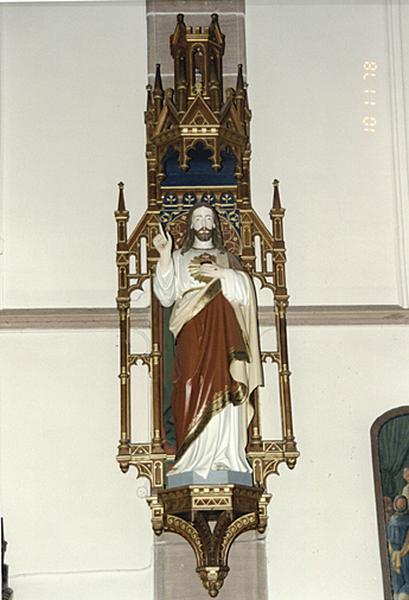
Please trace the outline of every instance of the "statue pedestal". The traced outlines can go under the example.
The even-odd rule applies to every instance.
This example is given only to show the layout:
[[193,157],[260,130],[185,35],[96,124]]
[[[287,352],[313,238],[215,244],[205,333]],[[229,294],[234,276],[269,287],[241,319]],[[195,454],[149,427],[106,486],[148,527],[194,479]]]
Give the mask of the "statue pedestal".
[[211,470],[205,478],[193,471],[180,473],[181,474],[168,474],[166,478],[167,484],[167,489],[185,486],[196,485],[224,485],[233,484],[250,487],[253,485],[252,474],[249,472],[242,472],[226,470]]
[[[218,486],[190,486],[159,491],[158,496],[149,498],[152,511],[152,526],[157,535],[166,534],[157,543],[158,552],[156,556],[157,587],[160,591],[157,600],[191,598],[195,598],[199,592],[196,578],[194,583],[182,576],[179,567],[185,572],[186,563],[192,559],[192,548],[196,558],[196,571],[209,595],[213,598],[218,595],[231,568],[228,563],[230,549],[235,539],[252,540],[251,544],[242,541],[239,547],[245,547],[236,562],[234,582],[227,588],[233,590],[225,598],[238,598],[237,591],[243,590],[241,576],[244,582],[251,571],[258,572],[258,548],[261,543],[259,538],[255,537],[254,532],[264,533],[267,522],[267,505],[271,497],[259,488],[229,484]],[[187,541],[179,544],[172,539],[161,544],[162,540],[169,540],[166,532],[176,533]],[[170,596],[165,595],[168,580],[173,581]],[[192,590],[188,596],[179,595],[183,592],[184,586]],[[244,600],[250,600],[253,596],[242,596]],[[259,600],[260,596],[258,592],[253,598]],[[253,555],[253,565],[248,558]],[[253,538],[247,536],[253,532]],[[173,586],[181,586],[178,590]]]
[[[157,558],[157,562],[167,564],[169,556],[180,551],[179,564],[184,566],[187,559],[187,553],[193,551],[196,558],[196,571],[208,593],[212,597],[216,597],[220,591],[229,572],[229,553],[235,538],[258,540],[242,536],[255,531],[263,535],[267,522],[267,506],[271,496],[259,488],[229,484],[218,486],[189,486],[158,491],[158,496],[153,496],[148,499],[152,512],[152,526],[157,535],[169,532],[176,533],[187,541],[181,547],[172,542],[165,544],[162,558]],[[251,569],[258,570],[258,563],[256,559],[250,568],[247,554],[244,550],[237,569],[237,577],[242,576],[243,568],[248,576]],[[175,585],[178,577],[178,569],[170,566],[163,578],[165,587],[167,576],[173,579],[176,574]],[[181,598],[173,588],[172,594],[169,598]],[[158,595],[158,600],[164,600],[165,596]],[[237,587],[236,577],[234,589],[242,589]],[[168,564],[172,565],[171,557]],[[160,565],[158,573],[162,571]],[[160,542],[156,545],[161,548]],[[249,600],[249,595],[244,599]]]
[[[196,566],[194,554],[189,544],[185,541],[170,533],[164,533],[154,541],[154,600],[209,600],[209,594],[202,586],[199,578],[195,574]],[[230,571],[218,595],[219,600],[268,600],[265,536],[252,531],[241,534],[232,547],[229,558]]]

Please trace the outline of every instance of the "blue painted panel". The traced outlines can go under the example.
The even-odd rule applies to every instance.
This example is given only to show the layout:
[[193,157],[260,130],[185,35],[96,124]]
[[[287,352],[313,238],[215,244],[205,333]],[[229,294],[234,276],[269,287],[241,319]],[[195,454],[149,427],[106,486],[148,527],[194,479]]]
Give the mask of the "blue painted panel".
[[210,160],[211,152],[205,147],[203,143],[199,142],[193,149],[189,151],[190,161],[188,170],[184,172],[179,168],[178,159],[178,152],[171,146],[164,158],[164,171],[166,176],[162,183],[163,186],[173,186],[177,187],[181,186],[226,185],[236,185],[237,183],[234,174],[236,161],[233,153],[226,150],[221,152],[221,168],[219,172],[215,172],[212,168],[212,164]]

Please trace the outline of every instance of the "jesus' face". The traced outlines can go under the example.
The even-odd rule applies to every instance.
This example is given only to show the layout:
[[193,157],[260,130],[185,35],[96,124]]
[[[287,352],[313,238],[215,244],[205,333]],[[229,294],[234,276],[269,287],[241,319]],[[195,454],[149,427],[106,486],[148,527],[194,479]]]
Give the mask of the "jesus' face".
[[195,210],[192,216],[192,226],[196,238],[201,241],[209,241],[212,237],[212,231],[215,227],[214,215],[212,209],[204,206],[202,206]]

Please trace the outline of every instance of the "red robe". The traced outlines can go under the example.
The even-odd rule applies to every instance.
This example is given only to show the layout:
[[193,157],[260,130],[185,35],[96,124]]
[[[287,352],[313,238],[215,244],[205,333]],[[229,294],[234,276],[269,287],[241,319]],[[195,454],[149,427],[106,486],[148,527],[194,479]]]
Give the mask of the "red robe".
[[191,320],[185,324],[176,339],[174,375],[172,394],[172,411],[176,427],[177,452],[176,461],[182,456],[192,442],[203,430],[213,416],[219,412],[230,402],[236,405],[244,401],[246,393],[246,386],[232,379],[229,369],[230,362],[235,358],[248,361],[246,346],[233,309],[221,292],[220,282],[216,281],[214,285],[214,298]]

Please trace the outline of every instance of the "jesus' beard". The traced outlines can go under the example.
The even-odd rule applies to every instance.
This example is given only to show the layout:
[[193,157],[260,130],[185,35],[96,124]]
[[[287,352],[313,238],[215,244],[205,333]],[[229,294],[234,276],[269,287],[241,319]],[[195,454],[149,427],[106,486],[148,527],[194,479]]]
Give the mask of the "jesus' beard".
[[197,239],[202,242],[204,242],[208,241],[212,239],[212,229],[202,228],[199,230],[194,230],[194,234]]

